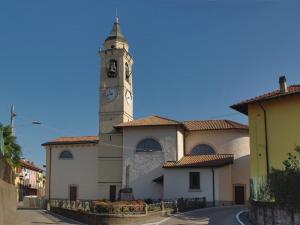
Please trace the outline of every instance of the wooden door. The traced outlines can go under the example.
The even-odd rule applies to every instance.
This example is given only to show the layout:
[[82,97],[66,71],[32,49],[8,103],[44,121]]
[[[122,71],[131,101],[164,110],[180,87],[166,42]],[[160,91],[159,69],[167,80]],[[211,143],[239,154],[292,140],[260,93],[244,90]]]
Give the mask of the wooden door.
[[116,185],[110,185],[110,201],[115,201],[116,199]]
[[70,186],[69,189],[69,197],[70,201],[76,201],[77,199],[77,186]]
[[236,185],[235,187],[234,185],[235,200],[235,204],[245,204],[245,187],[242,185]]

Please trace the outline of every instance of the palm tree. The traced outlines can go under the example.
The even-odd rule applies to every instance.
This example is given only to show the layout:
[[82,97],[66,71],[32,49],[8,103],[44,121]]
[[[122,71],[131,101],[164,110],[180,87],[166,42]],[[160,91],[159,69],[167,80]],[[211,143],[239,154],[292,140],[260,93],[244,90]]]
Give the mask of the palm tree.
[[[16,137],[12,135],[12,130],[10,126],[5,126],[1,124],[0,123],[0,128],[3,132],[4,146],[3,153],[3,157],[7,165],[6,165],[4,173],[4,180],[11,183],[12,181],[12,168],[19,166],[20,160],[20,159],[22,155],[21,147],[16,142]],[[2,138],[1,136],[0,139]]]

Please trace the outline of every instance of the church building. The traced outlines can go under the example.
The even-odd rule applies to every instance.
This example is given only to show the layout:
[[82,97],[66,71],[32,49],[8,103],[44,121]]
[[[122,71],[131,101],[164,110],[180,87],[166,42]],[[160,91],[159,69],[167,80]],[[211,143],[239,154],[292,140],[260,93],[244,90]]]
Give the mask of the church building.
[[250,176],[249,167],[249,138],[247,126],[230,120],[206,120],[178,121],[158,116],[150,116],[145,118],[135,119],[133,115],[133,88],[132,75],[133,58],[129,51],[129,44],[122,32],[117,17],[111,32],[104,42],[103,48],[99,51],[100,59],[100,85],[99,94],[100,98],[99,121],[99,132],[98,136],[62,137],[49,141],[43,144],[46,150],[46,195],[48,199],[92,200],[101,199],[115,200],[132,198],[137,199],[171,200],[181,198],[196,198],[205,197],[207,201],[216,204],[243,204],[249,197],[249,180]]

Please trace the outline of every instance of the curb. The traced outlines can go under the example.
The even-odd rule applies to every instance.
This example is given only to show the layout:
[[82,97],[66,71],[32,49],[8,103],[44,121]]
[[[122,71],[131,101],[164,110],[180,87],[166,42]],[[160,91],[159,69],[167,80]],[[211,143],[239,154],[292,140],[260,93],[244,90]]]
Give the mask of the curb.
[[240,218],[239,218],[241,214],[248,211],[249,210],[243,210],[239,212],[238,212],[235,217],[236,217],[237,222],[241,225],[245,225],[246,224],[242,222]]

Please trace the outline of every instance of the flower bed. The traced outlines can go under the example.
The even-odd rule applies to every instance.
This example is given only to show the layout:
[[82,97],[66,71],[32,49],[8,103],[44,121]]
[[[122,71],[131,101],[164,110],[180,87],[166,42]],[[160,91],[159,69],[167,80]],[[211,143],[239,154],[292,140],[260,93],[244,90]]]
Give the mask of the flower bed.
[[146,204],[144,200],[128,201],[116,201],[112,202],[108,200],[83,201],[56,200],[51,200],[49,205],[53,208],[57,208],[66,209],[74,211],[90,213],[106,215],[145,215],[149,212],[161,212],[166,210],[164,209],[175,211],[177,207],[176,206],[176,202],[161,202]]
[[120,201],[112,202],[105,200],[100,200],[96,201],[91,202],[93,206],[92,208],[92,212],[100,214],[145,214],[146,210],[146,206],[145,202],[141,200],[133,201]]

